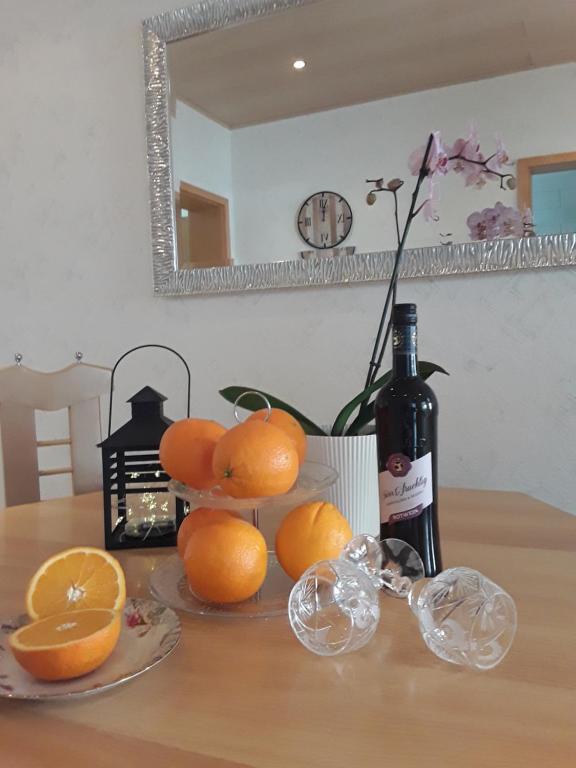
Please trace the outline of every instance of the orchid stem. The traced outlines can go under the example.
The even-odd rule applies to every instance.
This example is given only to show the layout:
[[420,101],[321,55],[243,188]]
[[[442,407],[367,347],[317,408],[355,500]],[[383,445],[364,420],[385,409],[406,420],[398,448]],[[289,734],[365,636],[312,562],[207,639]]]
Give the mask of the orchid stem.
[[[397,196],[395,192],[395,217],[397,224],[398,246],[396,253],[391,277],[369,365],[366,380],[365,389],[373,383],[380,368],[390,334],[391,325],[389,323],[381,346],[382,336],[391,302],[391,300],[396,298],[396,288],[400,265],[405,245],[412,221],[415,217],[416,206],[421,186],[428,173],[427,166],[434,135],[430,134],[418,176],[417,182],[412,195],[411,205],[401,237],[398,221],[398,213]],[[369,397],[360,405],[360,414],[364,413],[368,405]]]
[[399,219],[398,202],[398,198],[397,189],[393,190],[394,200],[394,214],[396,230],[397,238],[397,246],[400,247],[400,240],[401,242]]
[[[397,284],[400,267],[405,245],[413,219],[418,215],[424,204],[417,206],[418,198],[423,181],[429,175],[428,162],[434,138],[434,134],[430,134],[419,171],[417,180],[411,199],[411,203],[402,234],[400,234],[397,189],[383,186],[383,179],[367,180],[376,185],[370,194],[383,191],[394,192],[394,214],[397,238],[397,250],[395,255],[391,277],[369,364],[364,387],[366,389],[374,383],[381,366],[391,332],[392,326],[392,315],[390,305],[396,304]],[[514,179],[513,174],[499,172],[490,168],[489,163],[496,156],[497,152],[482,160],[475,160],[467,158],[461,154],[448,157],[448,161],[457,160],[476,165],[482,166],[482,172],[500,179],[500,189],[505,189],[504,182],[509,179]],[[347,432],[355,434],[354,427],[361,423],[371,400],[369,395],[360,404],[358,415]],[[390,319],[385,322],[390,309]],[[513,188],[510,182],[508,188]]]
[[[427,162],[433,137],[431,134],[428,144],[415,189],[412,196],[412,201],[398,250],[391,279],[391,283],[384,309],[383,316],[385,319],[390,303],[391,296],[396,296],[396,286],[398,278],[400,264],[408,234],[413,220],[417,216],[416,206],[421,186],[427,174]],[[388,331],[378,354],[376,366],[372,367],[371,379],[369,385],[373,383],[380,368],[386,348],[389,335]]]
[[514,175],[509,173],[504,173],[491,169],[488,164],[496,155],[496,153],[494,153],[484,160],[475,160],[467,158],[460,154],[449,157],[449,161],[458,160],[475,165],[479,165],[483,167],[483,172],[489,175],[493,175],[500,179],[500,188],[504,190],[504,181],[510,178],[514,179]]

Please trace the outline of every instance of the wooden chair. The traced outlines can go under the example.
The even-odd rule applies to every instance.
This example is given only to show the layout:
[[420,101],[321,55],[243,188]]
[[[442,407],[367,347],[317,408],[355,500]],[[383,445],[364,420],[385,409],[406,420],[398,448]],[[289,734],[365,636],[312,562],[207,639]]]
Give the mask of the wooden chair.
[[[21,355],[16,356],[16,364],[0,370],[0,430],[4,477],[5,504],[9,506],[40,501],[40,478],[45,476],[70,474],[74,494],[91,492],[101,488],[101,461],[97,445],[102,439],[101,426],[100,397],[109,391],[111,370],[103,367],[81,363],[81,353],[76,354],[76,363],[58,371],[46,373],[30,369],[21,364]],[[68,408],[69,437],[64,439],[37,440],[35,411],[56,411]],[[39,470],[38,448],[69,445],[70,451],[70,466]]]

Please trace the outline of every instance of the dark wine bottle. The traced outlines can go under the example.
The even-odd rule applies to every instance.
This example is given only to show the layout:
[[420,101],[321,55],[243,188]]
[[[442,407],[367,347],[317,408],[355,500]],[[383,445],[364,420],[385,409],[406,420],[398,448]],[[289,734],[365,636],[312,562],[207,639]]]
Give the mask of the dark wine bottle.
[[375,404],[375,417],[378,453],[381,530],[381,538],[396,538],[405,541],[417,550],[424,563],[426,576],[433,576],[442,571],[437,509],[437,426],[438,404],[432,389],[417,373],[417,317],[415,304],[396,304],[392,309],[393,369],[392,381],[379,391]]

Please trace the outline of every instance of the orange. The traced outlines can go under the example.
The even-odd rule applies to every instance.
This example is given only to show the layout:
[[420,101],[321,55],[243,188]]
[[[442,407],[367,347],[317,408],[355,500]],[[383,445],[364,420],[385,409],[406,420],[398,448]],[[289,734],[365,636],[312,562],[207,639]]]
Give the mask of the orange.
[[196,489],[205,490],[210,489],[215,483],[212,467],[212,457],[216,443],[226,431],[224,427],[214,421],[190,418],[174,422],[163,435],[160,443],[159,452],[160,463],[167,474],[172,478]]
[[237,516],[235,512],[223,509],[201,508],[197,508],[189,513],[185,518],[178,529],[177,540],[178,555],[183,558],[190,535],[198,528],[205,525],[224,520]]
[[283,430],[271,424],[256,420],[243,422],[228,431],[219,441],[214,452],[213,461],[213,468],[216,479],[223,491],[231,497],[242,498],[279,495],[289,491],[296,481],[299,469],[298,455],[293,443]]
[[308,567],[321,560],[338,558],[343,548],[352,537],[352,531],[346,519],[334,505],[324,501],[316,501],[304,504],[290,511],[283,519],[276,535],[276,553],[281,566],[292,579],[297,580]]
[[91,547],[76,547],[59,553],[45,561],[32,578],[26,592],[26,610],[31,619],[38,619],[74,610],[93,608],[120,610],[124,607],[126,596],[125,579],[123,571],[117,560],[106,551]]
[[268,419],[268,409],[264,409],[254,412],[246,421],[260,420],[276,426],[283,430],[291,439],[297,451],[300,463],[304,463],[307,447],[307,440],[305,432],[299,422],[291,415],[282,409],[272,408]]
[[90,673],[104,663],[116,646],[121,631],[121,616],[119,612],[107,609],[87,609],[58,614],[32,623],[21,628],[12,634],[9,640],[12,651],[18,663],[32,675],[42,680],[55,681],[74,678]]
[[267,550],[265,540],[261,532],[249,523],[237,518],[231,517],[229,519],[200,527],[191,533],[185,552],[184,561],[186,575],[192,592],[200,599],[210,603],[236,603],[248,599],[258,591],[265,579],[267,567]]

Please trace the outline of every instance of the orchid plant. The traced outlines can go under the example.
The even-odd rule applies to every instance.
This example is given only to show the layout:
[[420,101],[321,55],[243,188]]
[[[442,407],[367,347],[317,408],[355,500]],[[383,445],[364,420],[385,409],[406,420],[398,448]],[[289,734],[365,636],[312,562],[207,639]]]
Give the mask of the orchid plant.
[[471,240],[480,240],[511,237],[527,237],[535,235],[531,211],[528,207],[522,211],[514,207],[506,206],[499,201],[493,208],[486,208],[481,211],[474,212],[468,216],[467,223]]
[[[466,187],[481,187],[490,182],[498,182],[500,189],[514,190],[516,186],[515,177],[505,169],[511,162],[502,141],[498,139],[495,151],[486,156],[481,150],[476,131],[472,129],[467,138],[459,138],[451,145],[446,145],[438,131],[431,133],[426,144],[413,151],[408,160],[408,166],[412,174],[417,177],[404,225],[400,226],[398,193],[404,184],[403,179],[395,178],[385,183],[384,178],[366,180],[372,186],[367,196],[367,204],[372,205],[376,202],[378,193],[383,192],[393,195],[395,228],[397,237],[397,246],[390,280],[367,372],[363,390],[340,410],[329,433],[333,436],[356,435],[366,430],[374,419],[374,401],[377,391],[389,382],[393,373],[389,371],[378,378],[391,330],[391,309],[396,300],[398,278],[403,254],[412,222],[420,213],[427,220],[439,220],[436,209],[439,179],[452,172],[463,177]],[[235,403],[242,395],[242,407],[253,411],[262,408],[262,394],[266,397],[272,407],[283,409],[295,417],[308,435],[326,435],[325,430],[292,406],[256,387],[230,386],[219,392],[229,402]],[[447,373],[441,366],[429,362],[419,361],[419,373],[425,380],[435,372]],[[426,194],[422,196],[422,187],[426,182]]]

